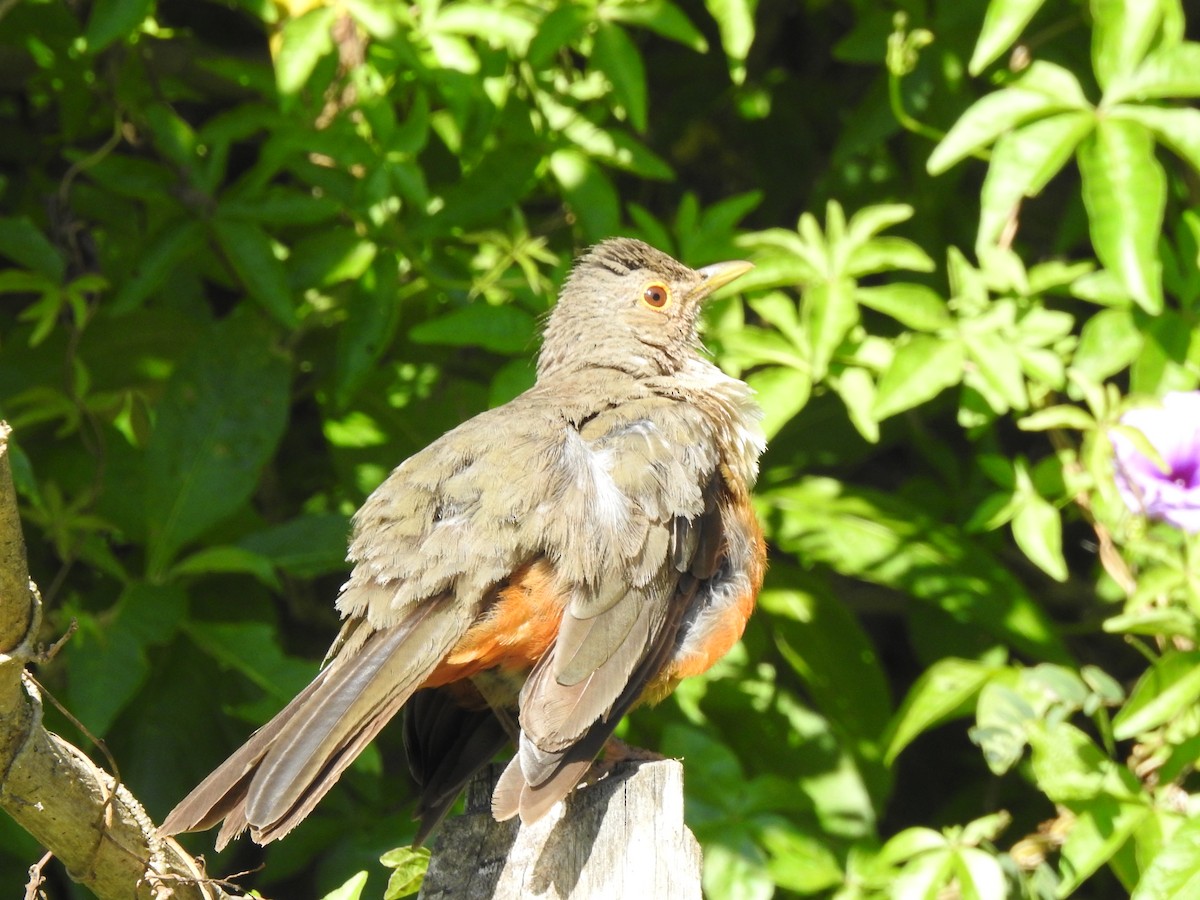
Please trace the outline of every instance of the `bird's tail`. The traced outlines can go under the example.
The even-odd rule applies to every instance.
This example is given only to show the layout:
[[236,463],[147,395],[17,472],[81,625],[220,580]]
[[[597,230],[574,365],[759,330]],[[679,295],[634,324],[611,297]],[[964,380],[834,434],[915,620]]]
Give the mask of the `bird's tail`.
[[159,829],[165,834],[206,829],[225,819],[215,844],[219,850],[248,827],[253,840],[262,845],[285,835],[304,819],[356,757],[431,674],[464,630],[447,620],[455,615],[454,604],[445,599],[424,604],[404,621],[390,628],[371,632],[351,653],[342,648],[315,680],[176,806]]

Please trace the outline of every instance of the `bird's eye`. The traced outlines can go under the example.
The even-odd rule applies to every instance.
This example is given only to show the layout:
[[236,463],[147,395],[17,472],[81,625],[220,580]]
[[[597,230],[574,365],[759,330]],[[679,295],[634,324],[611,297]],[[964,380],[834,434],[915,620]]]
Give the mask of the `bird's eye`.
[[649,285],[645,288],[642,299],[644,304],[649,307],[656,310],[661,310],[667,307],[671,300],[671,293],[668,287],[661,283],[656,282]]

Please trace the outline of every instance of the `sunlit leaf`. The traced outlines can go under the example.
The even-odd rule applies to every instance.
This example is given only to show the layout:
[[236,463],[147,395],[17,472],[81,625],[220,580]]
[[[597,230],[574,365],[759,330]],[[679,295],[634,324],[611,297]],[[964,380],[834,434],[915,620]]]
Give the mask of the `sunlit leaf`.
[[1147,105],[1127,105],[1123,104],[1113,109],[1110,114],[1115,118],[1136,122],[1154,132],[1156,139],[1200,172],[1200,110],[1188,107],[1166,108]]
[[318,5],[296,18],[288,19],[280,30],[278,47],[275,53],[275,68],[277,83],[280,93],[285,96],[294,95],[304,87],[321,58],[333,52],[333,39],[330,31],[337,14],[336,7]]
[[1085,109],[1089,106],[1078,81],[1070,71],[1050,63],[1037,61],[1020,80],[1007,88],[985,95],[961,115],[929,157],[926,167],[931,174],[940,174],[967,156],[985,148],[1004,134],[1035,120],[1058,113]]
[[959,383],[963,374],[964,352],[960,341],[916,334],[898,342],[892,362],[879,379],[873,412],[881,420],[931,400],[944,390]]
[[741,84],[745,77],[745,62],[755,35],[755,23],[754,18],[758,0],[705,0],[705,6],[717,23],[722,45],[727,57],[731,76],[735,84]]
[[368,872],[360,871],[339,887],[324,895],[322,900],[360,900],[363,891],[367,884],[368,878]]
[[858,320],[858,309],[854,297],[854,284],[846,279],[837,279],[832,281],[817,283],[804,292],[801,313],[806,332],[813,380],[818,381],[823,378],[836,350],[849,331]]
[[1104,101],[1109,105],[1128,100],[1187,98],[1200,96],[1200,42],[1185,42],[1160,47],[1149,54],[1138,67],[1128,74],[1114,79],[1105,90]]
[[789,421],[802,410],[807,403],[811,392],[812,380],[807,371],[785,366],[771,366],[752,373],[747,377],[747,381],[758,395],[758,400],[764,411],[763,432],[769,440]]
[[606,18],[645,28],[686,46],[699,53],[707,53],[708,43],[704,36],[678,6],[668,0],[630,0],[626,2],[605,3],[602,8],[602,13]]
[[1094,127],[1094,115],[1084,112],[1067,112],[1053,115],[1008,133],[998,140],[993,150],[982,190],[980,222],[976,240],[977,252],[996,243],[1023,198],[1037,196],[1046,185],[1067,163],[1079,145]]
[[1147,312],[1154,314],[1162,310],[1161,262],[1158,257],[1157,247],[1166,201],[1166,177],[1161,165],[1155,157],[1152,135],[1145,127],[1127,121],[1102,120],[1080,146],[1079,162],[1092,242],[1102,263],[1120,277],[1132,296]]
[[1130,72],[1142,59],[1151,44],[1162,18],[1162,5],[1155,3],[1126,2],[1126,0],[1091,0],[1090,5],[1093,19],[1092,40],[1092,65],[1101,88],[1105,88],[1116,78]]
[[426,848],[401,847],[384,854],[380,859],[381,864],[392,869],[383,900],[397,900],[417,893],[422,885],[430,860],[430,851]]
[[1113,719],[1114,736],[1121,740],[1135,737],[1160,726],[1193,707],[1200,694],[1200,651],[1170,651],[1157,661],[1137,682],[1128,701]]
[[984,687],[1003,667],[970,660],[946,658],[927,668],[908,692],[888,728],[884,743],[884,761],[891,766],[897,757],[913,740],[926,731],[954,717],[968,715],[970,706]]
[[889,316],[909,328],[918,331],[936,331],[951,324],[951,320],[945,301],[936,291],[922,285],[902,282],[895,282],[886,285],[856,288],[855,297],[860,305],[868,307]]
[[647,114],[646,73],[639,49],[620,26],[609,23],[601,23],[595,31],[592,64],[605,73],[612,85],[615,99],[624,107],[635,130],[641,132],[645,130]]
[[1131,895],[1131,900],[1183,900],[1200,894],[1200,819],[1188,817],[1169,839],[1163,849],[1152,859]]
[[1011,46],[1046,0],[992,0],[988,4],[981,31],[969,64],[969,70],[974,75],[978,75],[1001,54]]

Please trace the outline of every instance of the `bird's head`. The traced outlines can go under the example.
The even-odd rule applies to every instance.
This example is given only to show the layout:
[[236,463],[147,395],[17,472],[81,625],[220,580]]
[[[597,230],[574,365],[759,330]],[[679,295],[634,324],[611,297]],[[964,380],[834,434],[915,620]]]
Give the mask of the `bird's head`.
[[595,245],[577,260],[548,319],[538,363],[538,378],[583,367],[607,367],[647,376],[673,373],[698,354],[700,347],[697,328],[701,302],[719,288],[748,271],[753,264],[742,261],[724,262],[693,270],[641,241],[616,237]]

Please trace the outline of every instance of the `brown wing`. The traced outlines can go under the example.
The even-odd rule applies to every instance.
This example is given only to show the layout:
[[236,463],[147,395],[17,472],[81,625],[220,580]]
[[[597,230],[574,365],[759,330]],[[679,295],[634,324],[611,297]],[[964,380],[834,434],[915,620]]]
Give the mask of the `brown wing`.
[[525,521],[550,482],[535,428],[543,421],[535,398],[526,398],[468,421],[398,467],[358,511],[350,555],[357,563],[337,603],[348,622],[331,650],[327,666],[305,690],[195,789],[168,816],[162,828],[166,834],[209,827],[224,818],[218,847],[247,828],[260,844],[283,836],[305,817],[362,749],[439,667],[492,601],[497,587],[536,556],[540,537]]
[[589,541],[610,548],[602,566],[576,574],[555,644],[533,670],[520,695],[521,734],[518,753],[498,783],[493,799],[493,813],[502,819],[517,815],[531,822],[572,789],[618,723],[671,657],[680,628],[699,586],[691,571],[701,549],[720,544],[720,538],[704,532],[720,525],[709,496],[718,466],[716,451],[700,413],[684,404],[658,399],[652,402],[626,404],[592,421],[580,433],[578,446],[570,448],[566,457],[596,498],[584,531]]

